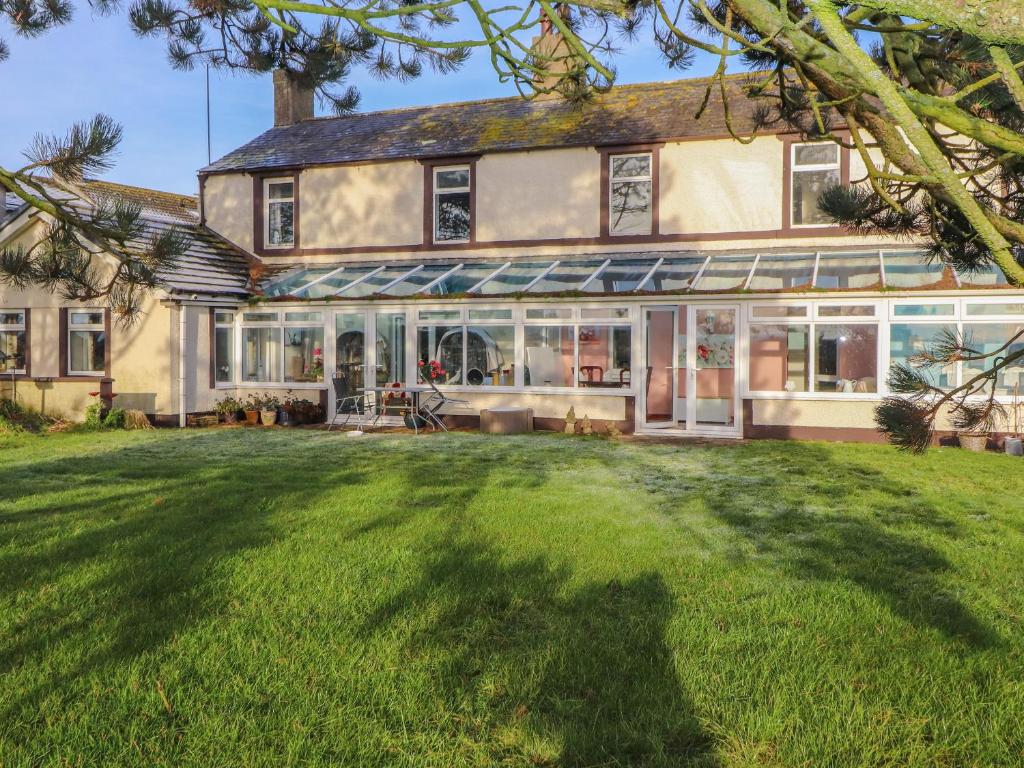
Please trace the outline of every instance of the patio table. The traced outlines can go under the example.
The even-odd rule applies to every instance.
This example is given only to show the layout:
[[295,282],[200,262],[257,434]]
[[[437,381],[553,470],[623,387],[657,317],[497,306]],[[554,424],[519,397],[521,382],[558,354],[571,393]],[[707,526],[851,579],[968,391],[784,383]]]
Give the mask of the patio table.
[[[400,387],[386,386],[381,386],[365,387],[362,391],[382,394],[393,393],[395,394],[406,393],[411,397],[414,414],[418,415],[420,410],[421,396],[425,393],[432,393],[433,389],[429,386],[421,385],[404,385]],[[418,432],[418,428],[414,426],[414,431]]]

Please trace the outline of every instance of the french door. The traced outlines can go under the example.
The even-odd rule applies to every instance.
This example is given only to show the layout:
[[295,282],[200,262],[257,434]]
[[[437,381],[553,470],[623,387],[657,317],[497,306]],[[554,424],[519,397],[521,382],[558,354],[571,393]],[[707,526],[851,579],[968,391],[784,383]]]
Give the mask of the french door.
[[646,375],[643,402],[643,427],[650,429],[681,429],[694,434],[734,436],[740,433],[737,352],[739,306],[690,304],[673,306],[651,306],[644,309],[644,335]]

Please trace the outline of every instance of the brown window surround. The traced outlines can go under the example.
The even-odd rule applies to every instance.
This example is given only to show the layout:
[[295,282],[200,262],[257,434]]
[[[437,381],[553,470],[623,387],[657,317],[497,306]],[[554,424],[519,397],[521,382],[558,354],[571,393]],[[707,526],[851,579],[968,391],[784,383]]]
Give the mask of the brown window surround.
[[[279,172],[269,172],[253,175],[253,194],[254,250],[256,254],[267,256],[290,256],[301,255],[300,222],[300,175],[299,171],[284,170]],[[265,181],[269,179],[286,179],[290,177],[293,184],[293,224],[294,242],[290,248],[267,248],[264,243],[265,217],[266,210],[264,196]]]
[[[653,144],[623,145],[597,148],[601,161],[600,182],[600,242],[605,243],[642,242],[648,239],[656,240],[660,233],[660,153],[661,143]],[[649,153],[651,157],[652,192],[651,233],[647,235],[614,235],[610,233],[610,165],[612,157],[618,155],[640,154]]]
[[[31,380],[31,309],[27,308],[16,308],[24,313],[24,367],[22,373],[13,374],[14,380]],[[9,381],[13,378],[11,373],[0,373],[0,381]]]
[[104,323],[104,372],[103,376],[75,375],[69,374],[68,358],[69,354],[68,342],[69,320],[68,316],[69,308],[60,308],[58,312],[59,345],[59,377],[55,380],[63,382],[83,381],[92,382],[102,382],[111,380],[111,352],[112,348],[111,327],[111,313],[109,309],[103,309]]
[[[796,134],[778,135],[782,144],[783,162],[782,229],[780,235],[795,235],[804,236],[822,234],[831,235],[847,233],[844,228],[834,225],[810,226],[792,226],[792,166],[793,144],[815,143]],[[851,177],[850,164],[850,149],[839,144],[840,174],[840,184],[849,185]],[[837,131],[838,138],[849,140],[849,135]]]
[[[424,172],[423,191],[422,243],[425,248],[442,250],[448,248],[472,246],[476,244],[476,202],[477,176],[476,167],[479,156],[464,156],[462,157],[449,157],[421,160]],[[434,241],[434,169],[450,166],[468,166],[470,179],[470,228],[468,240],[454,242]]]

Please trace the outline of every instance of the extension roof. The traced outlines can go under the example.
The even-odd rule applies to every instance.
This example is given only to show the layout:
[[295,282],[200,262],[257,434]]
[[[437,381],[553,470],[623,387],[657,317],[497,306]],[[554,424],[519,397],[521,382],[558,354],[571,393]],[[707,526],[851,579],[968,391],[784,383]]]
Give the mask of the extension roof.
[[[417,159],[543,148],[632,144],[691,137],[728,135],[729,131],[721,96],[713,92],[702,115],[697,119],[711,79],[692,79],[617,86],[579,105],[552,96],[530,100],[514,97],[399,109],[306,120],[290,126],[275,127],[203,169],[201,173],[259,170],[388,159]],[[732,127],[739,135],[753,133],[756,102],[746,97],[743,88],[752,75],[746,74],[726,78]]]

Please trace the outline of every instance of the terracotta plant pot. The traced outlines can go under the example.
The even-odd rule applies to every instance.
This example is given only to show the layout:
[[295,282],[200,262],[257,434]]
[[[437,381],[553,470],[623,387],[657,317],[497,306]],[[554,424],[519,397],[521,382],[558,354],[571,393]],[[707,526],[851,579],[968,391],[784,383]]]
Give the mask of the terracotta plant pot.
[[277,413],[276,409],[272,409],[268,410],[264,410],[260,411],[260,419],[263,425],[268,426],[274,425],[277,420]]
[[249,425],[254,425],[258,424],[259,417],[260,413],[258,410],[251,410],[247,409],[244,411],[245,423]]
[[961,447],[973,452],[983,452],[987,449],[988,433],[960,433],[958,436]]

